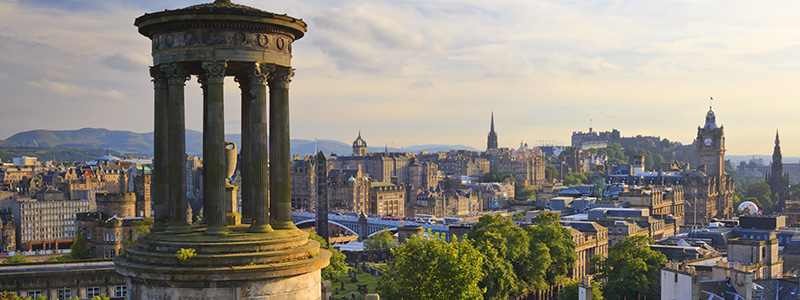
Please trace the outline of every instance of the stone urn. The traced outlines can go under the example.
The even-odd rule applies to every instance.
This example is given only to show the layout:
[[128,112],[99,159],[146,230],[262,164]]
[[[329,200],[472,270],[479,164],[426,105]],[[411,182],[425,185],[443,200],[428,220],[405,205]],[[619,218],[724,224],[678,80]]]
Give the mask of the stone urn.
[[230,179],[234,174],[236,169],[237,157],[237,153],[236,144],[232,142],[225,141],[225,177],[230,183]]

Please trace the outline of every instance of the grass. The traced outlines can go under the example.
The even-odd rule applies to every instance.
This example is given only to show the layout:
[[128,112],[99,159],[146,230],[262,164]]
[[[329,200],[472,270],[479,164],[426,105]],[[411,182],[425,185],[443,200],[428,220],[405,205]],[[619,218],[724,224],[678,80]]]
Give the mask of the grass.
[[[376,293],[375,289],[376,289],[378,282],[380,278],[371,275],[367,273],[362,271],[361,274],[355,275],[359,282],[350,282],[350,279],[346,273],[338,278],[339,280],[344,282],[344,290],[333,296],[338,297],[348,296],[352,292],[358,292],[358,284],[367,284],[368,293]],[[341,287],[341,282],[331,282],[332,287],[337,288],[337,289]]]

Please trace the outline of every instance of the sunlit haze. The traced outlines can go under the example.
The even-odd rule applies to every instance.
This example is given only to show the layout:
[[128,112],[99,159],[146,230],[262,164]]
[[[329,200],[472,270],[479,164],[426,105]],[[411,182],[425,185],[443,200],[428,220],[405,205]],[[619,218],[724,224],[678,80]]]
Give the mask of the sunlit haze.
[[[623,136],[652,135],[690,144],[708,109],[711,96],[718,123],[725,126],[727,154],[771,154],[776,129],[780,130],[783,156],[800,156],[800,132],[793,130],[800,125],[800,17],[800,1],[574,1],[508,0],[504,1],[448,0],[348,1],[344,0],[274,1],[239,0],[234,2],[303,19],[308,23],[308,34],[293,45],[293,64],[297,71],[291,85],[291,138],[352,141],[360,131],[370,145],[401,147],[422,144],[462,144],[484,150],[492,110],[501,147],[517,147],[521,140],[535,146],[545,140],[568,146],[572,131],[619,129]],[[147,67],[152,64],[149,40],[138,33],[132,21],[143,13],[186,7],[199,1],[43,0],[0,0],[0,140],[20,131],[39,129],[73,129],[91,127],[148,132],[153,131],[153,92]],[[231,77],[226,80],[226,133],[239,133],[239,89]],[[201,91],[194,77],[187,86],[187,129],[202,129]]]

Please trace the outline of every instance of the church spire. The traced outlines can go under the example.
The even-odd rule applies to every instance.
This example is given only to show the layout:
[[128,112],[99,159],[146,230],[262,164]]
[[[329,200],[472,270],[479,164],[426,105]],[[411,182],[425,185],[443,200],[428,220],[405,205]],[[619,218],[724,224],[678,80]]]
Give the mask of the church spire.
[[487,146],[487,150],[493,149],[497,149],[498,147],[497,139],[497,135],[495,131],[493,113],[492,111],[491,116],[491,120],[490,131],[488,135]]

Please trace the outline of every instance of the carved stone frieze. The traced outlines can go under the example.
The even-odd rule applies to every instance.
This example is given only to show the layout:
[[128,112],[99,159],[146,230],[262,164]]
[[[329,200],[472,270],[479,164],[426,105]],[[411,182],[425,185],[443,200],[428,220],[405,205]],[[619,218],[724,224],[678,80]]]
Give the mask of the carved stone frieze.
[[152,51],[159,51],[171,48],[214,46],[220,45],[243,46],[271,49],[277,51],[290,53],[292,40],[290,37],[280,33],[258,33],[243,31],[225,31],[217,30],[203,29],[201,30],[194,30],[165,33],[157,35],[152,38]]

